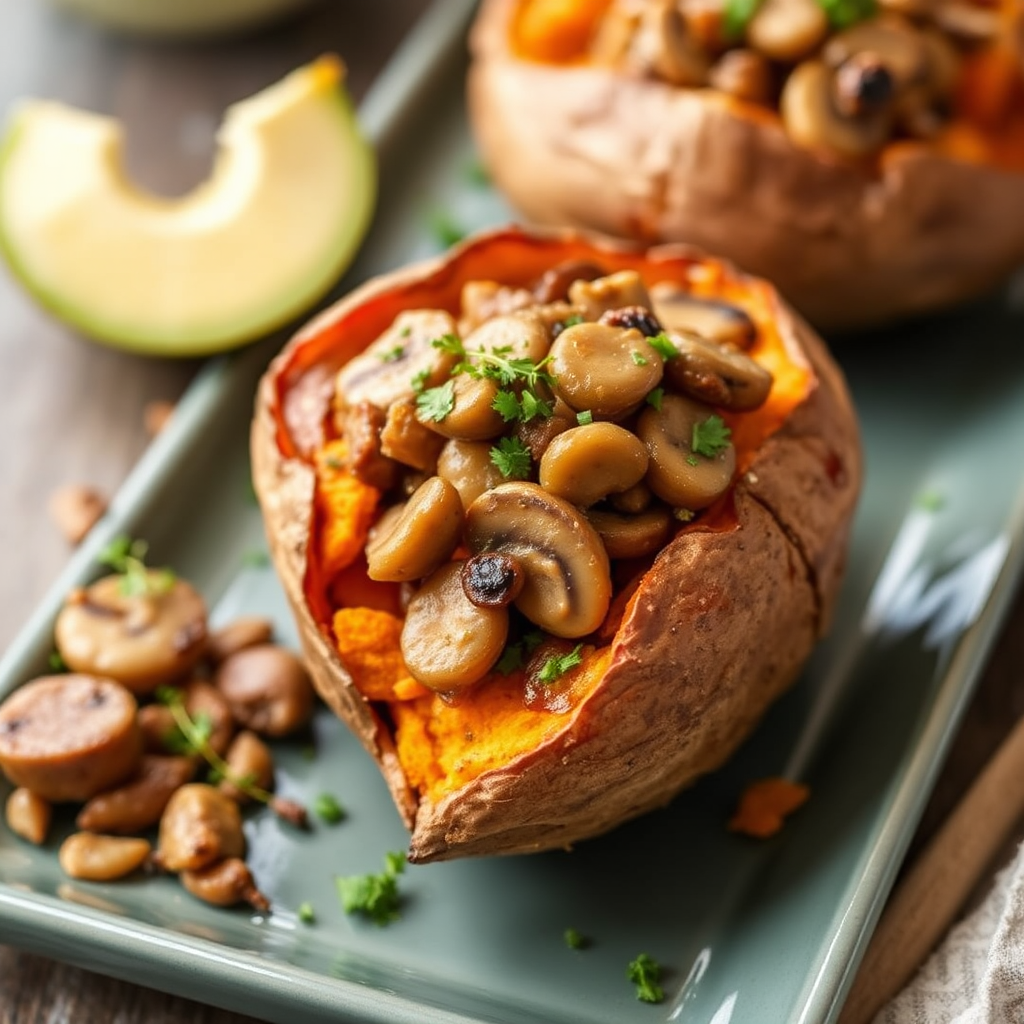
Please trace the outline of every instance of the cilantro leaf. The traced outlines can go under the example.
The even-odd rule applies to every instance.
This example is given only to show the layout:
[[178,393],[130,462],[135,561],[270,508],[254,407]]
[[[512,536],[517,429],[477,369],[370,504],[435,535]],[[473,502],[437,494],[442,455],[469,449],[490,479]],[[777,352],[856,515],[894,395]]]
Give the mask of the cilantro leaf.
[[492,403],[492,408],[499,413],[506,423],[516,422],[521,419],[522,411],[519,401],[513,392],[499,388]]
[[386,854],[384,871],[378,874],[369,874],[357,876],[339,877],[335,878],[336,888],[345,913],[359,913],[367,917],[379,926],[384,926],[398,919],[400,902],[397,879],[404,869],[405,859],[403,854],[392,851]]
[[664,395],[664,390],[661,386],[651,390],[646,397],[646,403],[652,406],[655,410],[660,411],[662,407],[662,403]]
[[631,358],[634,364],[640,367],[648,365],[648,360],[637,350],[631,350]]
[[824,9],[830,24],[834,29],[843,29],[873,16],[877,11],[877,5],[876,0],[818,0],[819,5]]
[[313,810],[320,819],[329,824],[337,824],[345,818],[345,811],[333,795],[325,792],[317,796],[313,803]]
[[636,985],[636,996],[638,1000],[651,1003],[657,1003],[663,1001],[664,993],[659,983],[661,972],[661,966],[651,957],[645,953],[641,953],[627,966],[627,978]]
[[692,429],[691,448],[694,453],[712,459],[729,446],[731,435],[731,430],[717,414],[712,414],[706,420],[695,422]]
[[465,357],[466,353],[461,339],[456,334],[448,333],[432,340],[431,345],[440,351],[456,355],[460,357]]
[[539,681],[543,683],[550,683],[555,681],[572,668],[577,666],[583,661],[582,652],[583,644],[579,643],[572,651],[562,655],[553,655],[546,660],[542,667],[538,676]]
[[578,425],[588,425],[593,423],[593,414],[591,410],[585,410],[578,412],[576,417]]
[[579,950],[587,948],[590,944],[590,940],[576,929],[571,927],[564,930],[563,936],[565,943],[570,949]]
[[444,420],[453,409],[455,404],[454,389],[454,380],[449,380],[442,385],[421,391],[416,398],[416,404],[418,412],[423,419],[438,422]]
[[735,40],[743,36],[747,26],[760,5],[761,0],[726,0],[723,16],[722,30],[727,40]]
[[300,921],[306,924],[311,924],[315,922],[316,918],[314,908],[310,902],[304,900],[297,909],[297,916]]
[[540,397],[530,390],[524,390],[520,402],[521,416],[522,422],[528,422],[537,417],[550,418],[553,414],[553,407],[551,403]]
[[529,449],[519,438],[507,437],[502,439],[490,451],[491,461],[506,479],[528,479],[532,468],[532,460]]
[[652,348],[665,359],[669,359],[679,355],[678,349],[665,332],[660,333],[647,339]]
[[390,349],[379,354],[378,358],[385,363],[389,363],[397,361],[405,355],[405,345],[397,344]]

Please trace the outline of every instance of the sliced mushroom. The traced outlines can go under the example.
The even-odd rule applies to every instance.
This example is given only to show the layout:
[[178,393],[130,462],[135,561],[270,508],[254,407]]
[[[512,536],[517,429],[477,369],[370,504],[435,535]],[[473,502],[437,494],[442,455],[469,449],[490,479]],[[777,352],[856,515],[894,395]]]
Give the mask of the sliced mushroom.
[[550,368],[555,378],[554,392],[574,411],[590,411],[595,418],[612,420],[624,417],[639,407],[649,392],[660,383],[663,359],[639,330],[586,322],[565,329],[552,344]]
[[473,604],[481,608],[506,607],[512,603],[522,590],[525,580],[522,567],[516,559],[504,553],[496,552],[486,552],[472,557],[463,564],[461,575],[462,585],[466,595]]
[[697,297],[673,282],[666,281],[655,284],[651,290],[653,309],[658,318],[667,330],[694,332],[720,344],[729,344],[744,350],[750,348],[757,339],[757,327],[749,315],[741,308],[725,302]]
[[486,490],[503,482],[504,478],[491,457],[492,446],[488,442],[451,439],[445,442],[437,462],[437,475],[452,484],[458,492],[465,510],[476,498]]
[[205,653],[207,637],[207,611],[202,597],[184,580],[176,579],[169,583],[151,570],[147,577],[151,584],[148,594],[125,594],[124,577],[117,575],[105,577],[84,590],[74,591],[58,616],[55,627],[56,644],[66,664],[74,671],[114,679],[137,693],[147,693],[186,674]]
[[834,71],[858,54],[868,52],[884,64],[891,75],[897,93],[924,80],[928,71],[928,54],[920,32],[908,21],[896,15],[883,15],[858,23],[831,37],[822,50],[822,61]]
[[434,340],[457,332],[453,316],[442,310],[422,309],[401,312],[389,328],[364,351],[348,362],[340,371],[337,378],[336,392],[343,405],[350,406],[362,401],[368,401],[386,410],[394,401],[414,395],[413,379],[419,379],[425,387],[436,386],[444,381],[457,361],[456,354],[440,351],[431,344]]
[[845,117],[836,109],[832,71],[821,61],[811,60],[798,65],[786,80],[780,99],[780,111],[787,134],[796,145],[811,149],[826,150],[847,158],[862,158],[879,150],[889,138],[892,120],[891,110],[887,107],[859,117]]
[[569,300],[572,305],[582,310],[583,320],[596,321],[607,311],[633,306],[639,306],[651,309],[651,300],[647,288],[636,271],[627,270],[590,280],[578,279],[569,285]]
[[766,57],[752,49],[734,49],[726,51],[711,68],[709,74],[709,84],[714,88],[739,100],[762,105],[770,104],[775,94],[775,85],[772,67]]
[[601,537],[610,558],[617,559],[645,557],[661,549],[670,538],[675,524],[670,509],[662,504],[635,515],[628,515],[602,510],[591,510],[587,512],[588,519]]
[[639,24],[631,40],[626,57],[626,64],[643,73],[650,73],[674,85],[686,87],[696,87],[705,83],[710,62],[707,54],[690,32],[682,13],[673,0],[652,0],[642,12]]
[[665,395],[660,410],[649,407],[640,415],[636,432],[648,449],[650,460],[646,481],[654,492],[671,506],[691,510],[703,509],[725,492],[731,484],[736,462],[735,449],[730,442],[704,449],[698,441],[700,428],[708,426],[715,414],[710,407],[681,396]]
[[641,481],[624,492],[609,495],[608,502],[612,508],[619,512],[634,515],[638,514],[646,510],[651,504],[653,500],[653,494],[645,482]]
[[893,100],[895,93],[895,82],[886,64],[873,52],[862,52],[851,57],[836,70],[834,77],[834,97],[836,109],[842,116],[855,118],[873,114],[886,109]]
[[157,861],[163,869],[174,872],[199,869],[226,857],[239,857],[244,855],[246,844],[238,805],[226,795],[212,786],[202,783],[189,783],[176,790],[170,798],[160,820]]
[[539,463],[554,438],[577,425],[578,421],[574,411],[563,405],[561,410],[549,417],[537,417],[525,422],[519,421],[514,428],[514,434],[529,450],[533,463]]
[[746,41],[751,48],[769,59],[785,63],[796,63],[814,52],[827,36],[829,29],[828,17],[823,6],[815,0],[762,0],[746,28]]
[[142,737],[136,721],[136,703],[132,693],[116,682],[83,675],[65,674],[38,678],[16,689],[0,706],[0,768],[14,786],[23,786],[51,802],[83,801],[122,782],[136,771],[142,755]]
[[532,288],[538,303],[547,304],[566,301],[575,282],[587,282],[601,278],[605,273],[604,269],[592,261],[576,260],[569,260],[556,265],[545,272]]
[[473,685],[485,676],[501,655],[508,634],[508,611],[503,607],[480,607],[471,602],[463,589],[461,560],[442,566],[423,583],[410,602],[402,628],[401,641],[402,656],[409,671],[423,685],[442,693],[456,692]]
[[463,285],[461,293],[461,307],[462,315],[459,322],[459,332],[463,337],[491,318],[532,305],[535,301],[534,295],[528,290],[520,288],[512,288],[490,280],[471,280]]
[[595,630],[604,619],[611,597],[611,581],[607,554],[599,535],[575,507],[532,483],[516,482],[500,485],[481,496],[467,511],[465,539],[471,553],[496,552],[514,557],[522,567],[526,582],[515,604],[526,617],[552,635],[569,638],[583,636]]
[[426,481],[411,497],[388,530],[372,538],[366,547],[369,578],[374,580],[400,582],[426,577],[451,556],[458,542],[463,518],[463,507],[459,493],[453,485],[439,475]]
[[667,360],[665,366],[665,377],[674,388],[711,405],[738,411],[748,411],[760,407],[767,398],[773,382],[772,374],[743,352],[711,342],[694,333],[672,333],[671,339],[679,354]]
[[617,309],[609,310],[602,314],[597,322],[623,328],[635,328],[647,337],[653,337],[661,333],[664,328],[648,307],[641,306],[628,306]]
[[474,330],[465,340],[464,345],[472,361],[474,352],[500,352],[511,358],[526,358],[537,364],[546,356],[552,339],[550,329],[544,318],[535,311],[531,309],[494,317]]
[[460,374],[452,379],[453,401],[450,411],[439,420],[420,412],[419,419],[422,424],[442,437],[463,440],[484,440],[498,435],[504,430],[504,420],[494,408],[495,399],[499,390],[499,383],[493,379]]
[[539,467],[539,483],[548,493],[564,499],[579,507],[587,507],[614,493],[625,491],[644,479],[648,465],[648,452],[636,435],[622,427],[608,422],[594,422],[567,430],[554,438],[542,457]]

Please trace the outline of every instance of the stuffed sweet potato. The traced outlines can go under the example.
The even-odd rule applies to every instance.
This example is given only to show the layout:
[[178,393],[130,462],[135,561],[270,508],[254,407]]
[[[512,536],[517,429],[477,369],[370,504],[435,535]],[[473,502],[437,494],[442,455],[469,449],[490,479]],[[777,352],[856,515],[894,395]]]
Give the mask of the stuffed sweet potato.
[[647,242],[684,241],[721,254],[769,280],[820,329],[852,329],[946,306],[995,288],[1024,258],[1024,4],[1019,0],[877,0],[772,0],[744,4],[721,0],[485,0],[473,33],[468,95],[476,139],[495,181],[523,214],[539,223],[581,226]]
[[376,758],[411,836],[410,859],[417,862],[565,846],[665,803],[689,782],[723,762],[795,677],[828,622],[838,588],[861,474],[857,424],[841,375],[815,334],[762,282],[684,246],[630,247],[571,233],[529,234],[513,229],[480,236],[439,259],[369,282],[301,330],[272,364],[260,385],[252,434],[253,474],[275,563],[299,624],[306,659],[320,694]]

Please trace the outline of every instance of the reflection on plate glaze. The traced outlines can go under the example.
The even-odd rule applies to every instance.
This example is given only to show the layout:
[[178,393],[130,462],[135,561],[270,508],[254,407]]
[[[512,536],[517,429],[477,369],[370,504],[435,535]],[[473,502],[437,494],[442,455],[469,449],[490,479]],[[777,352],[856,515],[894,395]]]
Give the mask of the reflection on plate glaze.
[[1005,563],[1009,548],[1009,538],[1004,532],[987,541],[977,535],[966,534],[944,552],[946,566],[937,561],[929,564],[924,554],[934,515],[915,508],[905,520],[895,540],[870,597],[862,624],[863,633],[902,636],[927,625],[924,641],[926,648],[942,647],[954,640],[978,618]]

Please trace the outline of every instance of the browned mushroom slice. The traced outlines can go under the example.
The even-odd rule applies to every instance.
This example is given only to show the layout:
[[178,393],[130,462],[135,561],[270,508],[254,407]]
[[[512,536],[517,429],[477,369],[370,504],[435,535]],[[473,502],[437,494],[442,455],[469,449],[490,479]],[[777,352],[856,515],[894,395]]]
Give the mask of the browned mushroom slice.
[[365,548],[370,579],[397,582],[420,579],[428,575],[450,557],[458,543],[463,516],[462,501],[456,488],[442,477],[436,476],[426,481],[412,496],[392,523],[372,538]]
[[123,590],[124,576],[112,575],[101,579],[83,591],[74,592],[58,616],[55,627],[56,644],[66,664],[74,671],[114,679],[137,693],[147,693],[188,673],[205,653],[207,637],[207,613],[203,598],[181,578],[170,581],[151,570],[147,578],[153,583],[146,594],[126,594]]
[[442,693],[456,692],[477,683],[498,660],[504,648],[508,631],[508,611],[503,607],[479,607],[466,596],[461,578],[463,562],[457,561],[442,566],[425,581],[409,603],[401,634],[402,655],[409,672],[423,685]]
[[787,134],[795,144],[810,149],[826,150],[847,158],[862,158],[879,150],[889,138],[892,121],[891,109],[884,108],[859,117],[842,116],[835,104],[833,74],[829,67],[816,59],[799,64],[786,80],[780,99],[780,111]]
[[672,333],[671,339],[679,354],[667,360],[665,366],[665,377],[673,387],[709,404],[737,411],[748,411],[758,408],[768,397],[773,379],[769,372],[743,352],[711,342],[698,335],[690,333]]
[[730,344],[742,349],[750,349],[757,337],[757,327],[751,318],[743,309],[722,301],[700,298],[685,290],[673,282],[660,282],[651,287],[651,297],[655,314],[667,330],[693,332],[720,344]]
[[884,64],[892,76],[896,93],[924,80],[928,71],[928,54],[920,32],[911,23],[896,15],[882,15],[875,18],[857,23],[832,37],[822,49],[822,61],[830,68],[834,70],[856,55],[865,52],[871,53]]
[[163,869],[173,872],[200,869],[226,857],[239,857],[244,855],[246,844],[238,805],[226,795],[212,786],[202,783],[189,783],[176,790],[170,798],[160,820],[157,861]]
[[751,49],[732,49],[723,54],[709,71],[709,84],[714,88],[737,99],[756,104],[767,105],[772,101],[776,88],[771,64],[763,55]]
[[467,511],[465,539],[471,553],[496,552],[513,556],[522,567],[526,582],[515,604],[526,617],[552,635],[568,638],[584,636],[597,628],[604,619],[612,595],[608,556],[599,535],[576,507],[547,493],[542,487],[531,483],[517,482],[500,485],[481,496]]
[[680,396],[666,394],[659,409],[648,408],[639,416],[637,433],[648,449],[650,460],[646,481],[654,492],[671,506],[691,510],[704,509],[730,487],[735,467],[735,450],[721,421],[710,407]]
[[547,492],[581,507],[587,507],[611,494],[627,490],[643,479],[648,467],[648,453],[642,442],[629,430],[608,422],[596,422],[575,427],[556,436],[546,450],[539,464],[539,483]]
[[670,510],[662,504],[638,514],[628,515],[602,510],[591,510],[587,512],[588,519],[600,535],[610,558],[619,559],[644,557],[661,549],[670,538],[675,524]]
[[493,379],[460,374],[450,380],[451,394],[450,408],[442,415],[425,407],[418,409],[418,418],[423,425],[443,437],[469,441],[483,440],[497,436],[504,430],[504,420],[493,406],[499,390],[499,384]]
[[531,458],[536,463],[540,461],[553,439],[578,424],[575,412],[563,405],[562,410],[549,417],[537,417],[525,422],[520,421],[515,426],[513,433],[529,449]]
[[663,360],[644,335],[634,328],[621,328],[603,324],[586,322],[566,328],[552,343],[550,368],[555,380],[555,394],[573,410],[590,412],[595,418],[612,420],[624,417],[639,407],[650,392],[661,381]]
[[129,690],[115,682],[82,675],[66,674],[36,679],[19,688],[0,705],[0,769],[14,785],[24,787],[53,802],[85,800],[133,775],[141,761],[142,739],[136,720],[136,702]]
[[490,280],[471,280],[463,285],[461,293],[461,307],[462,315],[459,322],[459,331],[463,336],[493,317],[511,312],[531,305],[537,300],[529,290],[518,288],[512,288]]
[[386,418],[379,437],[381,454],[413,469],[433,474],[444,439],[419,421],[416,415],[416,405],[414,399],[408,398],[393,403],[388,409]]
[[651,307],[651,298],[638,272],[627,270],[591,280],[578,279],[569,286],[569,301],[582,311],[583,320],[596,321],[607,311],[633,306]]
[[[445,442],[437,461],[436,474],[451,483],[458,492],[464,509],[469,507],[476,498],[485,491],[502,483],[504,478],[491,457],[492,445],[484,441],[467,441],[451,439]],[[530,422],[542,423],[546,420],[538,420]]]
[[710,62],[708,55],[691,34],[681,11],[673,0],[652,0],[644,9],[627,51],[625,63],[643,73],[651,73],[675,86],[696,87],[705,83]]
[[345,364],[337,376],[336,393],[342,404],[350,406],[362,401],[368,401],[386,410],[394,401],[414,396],[414,379],[427,388],[443,383],[458,360],[455,354],[438,350],[431,344],[434,340],[456,332],[456,325],[452,315],[442,310],[421,309],[401,312],[389,328],[364,351]]
[[808,56],[819,47],[828,34],[829,22],[824,7],[815,0],[763,0],[747,25],[746,40],[751,48],[769,59],[785,63],[794,63]]
[[605,272],[603,268],[591,261],[577,260],[569,260],[558,264],[545,272],[532,288],[538,303],[547,304],[566,301],[569,297],[571,286],[578,281],[592,281],[602,277]]

